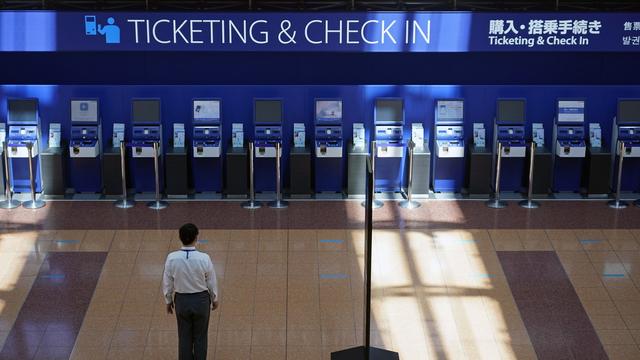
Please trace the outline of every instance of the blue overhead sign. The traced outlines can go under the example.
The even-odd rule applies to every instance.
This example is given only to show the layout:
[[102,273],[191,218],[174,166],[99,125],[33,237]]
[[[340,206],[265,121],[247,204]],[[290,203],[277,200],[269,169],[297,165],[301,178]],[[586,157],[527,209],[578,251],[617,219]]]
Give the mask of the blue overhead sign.
[[640,13],[487,13],[455,12],[361,12],[339,13],[210,13],[96,12],[0,11],[0,51],[216,51],[389,52],[580,51],[640,51]]

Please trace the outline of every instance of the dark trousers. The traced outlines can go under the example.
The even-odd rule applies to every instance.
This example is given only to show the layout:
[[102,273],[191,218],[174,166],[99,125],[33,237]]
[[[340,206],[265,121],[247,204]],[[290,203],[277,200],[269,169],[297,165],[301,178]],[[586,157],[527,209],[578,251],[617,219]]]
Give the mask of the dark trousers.
[[207,358],[208,338],[208,328],[211,309],[209,292],[205,292],[190,294],[175,294],[175,309],[177,320],[179,343],[179,360],[204,360]]

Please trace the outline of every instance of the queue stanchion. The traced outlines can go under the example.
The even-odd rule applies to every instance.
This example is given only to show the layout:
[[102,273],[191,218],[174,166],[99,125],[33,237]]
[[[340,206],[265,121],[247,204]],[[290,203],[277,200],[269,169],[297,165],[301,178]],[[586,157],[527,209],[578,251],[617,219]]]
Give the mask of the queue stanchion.
[[255,196],[254,173],[254,143],[249,141],[249,201],[243,202],[241,206],[246,209],[257,209],[261,207],[261,203],[255,200]]
[[128,199],[127,193],[126,174],[126,149],[125,142],[121,140],[120,145],[120,152],[121,174],[122,194],[122,198],[114,203],[114,207],[125,209],[131,208],[135,206],[135,201]]
[[160,210],[169,206],[168,202],[161,200],[160,195],[159,172],[159,145],[158,141],[153,143],[154,155],[154,164],[155,186],[155,200],[148,203],[147,206],[152,209],[156,210]]
[[529,167],[528,188],[527,199],[520,202],[519,201],[519,205],[524,208],[533,209],[541,207],[539,203],[533,200],[533,179],[534,169],[535,147],[535,142],[531,142],[530,147],[530,158]]
[[288,202],[282,200],[281,185],[281,146],[280,142],[276,142],[276,199],[268,204],[272,208],[280,209],[288,207]]
[[622,178],[623,164],[625,151],[625,146],[623,141],[619,141],[618,147],[619,151],[617,181],[616,191],[614,195],[615,199],[608,202],[608,207],[616,209],[623,209],[629,206],[626,201],[621,200],[621,188]]
[[[376,161],[377,145],[377,141],[371,141],[370,149],[371,167],[374,187],[373,192],[373,200],[372,205],[373,209],[377,209],[383,207],[384,203],[380,200],[376,199],[375,192],[375,171]],[[366,207],[366,201],[361,202],[361,206]]]
[[12,185],[10,182],[9,166],[8,147],[6,140],[3,144],[3,155],[4,161],[5,179],[5,200],[0,202],[0,209],[13,209],[18,207],[22,204],[20,201],[13,199]]
[[399,205],[402,208],[409,209],[413,209],[418,208],[422,205],[420,203],[412,199],[413,167],[414,166],[413,161],[415,144],[411,139],[408,144],[409,158],[409,162],[407,190],[407,199],[400,202]]
[[497,156],[495,180],[494,189],[494,194],[493,199],[489,200],[485,203],[487,207],[497,209],[501,209],[507,207],[507,202],[500,200],[500,178],[501,170],[502,148],[502,144],[498,141],[497,148]]
[[43,207],[47,204],[40,199],[36,199],[36,195],[35,182],[33,171],[33,143],[30,142],[26,144],[28,153],[29,178],[30,184],[30,191],[31,199],[23,203],[22,206],[29,209],[38,209]]

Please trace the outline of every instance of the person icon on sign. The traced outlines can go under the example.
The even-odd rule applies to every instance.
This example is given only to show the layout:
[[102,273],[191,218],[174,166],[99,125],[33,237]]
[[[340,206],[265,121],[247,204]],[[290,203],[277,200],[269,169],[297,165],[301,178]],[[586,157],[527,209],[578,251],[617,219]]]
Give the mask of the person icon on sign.
[[115,20],[112,16],[107,19],[108,25],[104,26],[98,24],[98,33],[105,36],[105,40],[107,44],[116,44],[120,43],[120,30],[119,26],[115,25],[114,26]]

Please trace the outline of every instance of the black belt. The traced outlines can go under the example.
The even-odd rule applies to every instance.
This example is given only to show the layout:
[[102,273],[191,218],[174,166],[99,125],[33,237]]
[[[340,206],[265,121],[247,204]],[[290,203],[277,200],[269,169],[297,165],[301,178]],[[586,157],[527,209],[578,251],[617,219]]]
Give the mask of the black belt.
[[207,294],[205,295],[209,296],[209,291],[207,290],[204,291],[195,293],[180,293],[176,292],[175,295],[186,296],[200,295]]

